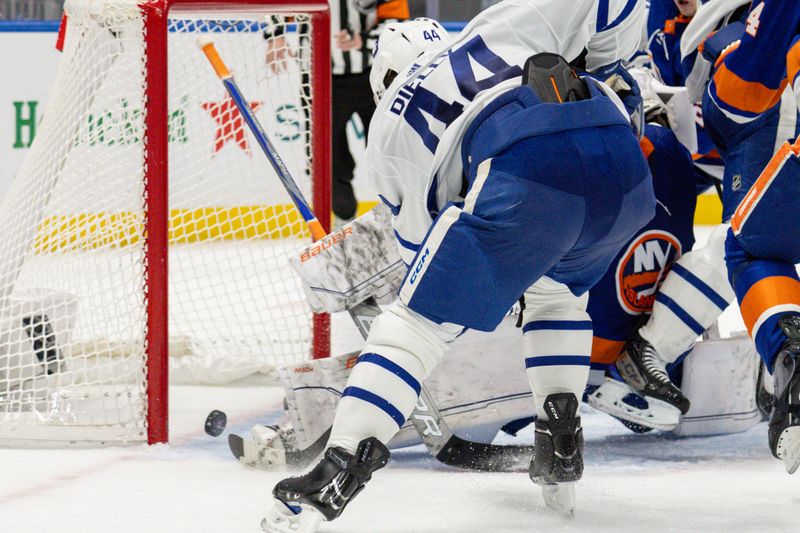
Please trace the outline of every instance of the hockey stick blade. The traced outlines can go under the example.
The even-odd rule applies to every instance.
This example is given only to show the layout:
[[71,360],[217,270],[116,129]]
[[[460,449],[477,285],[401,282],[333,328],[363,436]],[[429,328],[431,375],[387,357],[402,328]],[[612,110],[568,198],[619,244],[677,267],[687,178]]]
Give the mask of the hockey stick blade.
[[453,435],[447,442],[442,450],[436,455],[436,459],[443,463],[454,467],[494,472],[527,472],[534,450],[534,446],[514,445],[501,445],[472,442]]
[[229,448],[234,457],[238,460],[244,457],[245,453],[244,448],[244,440],[241,436],[234,434],[229,434],[228,440]]

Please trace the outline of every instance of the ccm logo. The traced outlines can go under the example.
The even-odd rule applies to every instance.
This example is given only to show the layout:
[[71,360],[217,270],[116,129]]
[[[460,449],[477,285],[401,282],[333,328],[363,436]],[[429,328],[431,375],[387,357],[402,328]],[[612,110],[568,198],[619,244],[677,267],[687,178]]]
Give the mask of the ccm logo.
[[349,235],[353,235],[353,230],[350,226],[341,231],[327,236],[327,237],[317,243],[308,250],[302,253],[300,257],[301,262],[305,262],[315,256],[334,245],[342,241]]
[[417,264],[413,272],[410,277],[410,284],[414,284],[419,274],[423,268],[427,259],[429,255],[429,248],[426,248],[423,254]]

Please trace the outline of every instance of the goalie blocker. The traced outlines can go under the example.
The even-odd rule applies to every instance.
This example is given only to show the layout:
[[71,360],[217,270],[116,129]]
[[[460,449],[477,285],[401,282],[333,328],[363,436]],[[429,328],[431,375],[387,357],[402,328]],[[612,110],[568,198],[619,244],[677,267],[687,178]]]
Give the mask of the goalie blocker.
[[374,209],[345,226],[341,231],[333,233],[309,246],[305,246],[290,258],[290,264],[302,280],[308,303],[315,312],[339,312],[349,309],[371,297],[381,304],[393,301],[406,272],[406,268],[399,255],[390,224],[391,212],[385,205],[379,204]]

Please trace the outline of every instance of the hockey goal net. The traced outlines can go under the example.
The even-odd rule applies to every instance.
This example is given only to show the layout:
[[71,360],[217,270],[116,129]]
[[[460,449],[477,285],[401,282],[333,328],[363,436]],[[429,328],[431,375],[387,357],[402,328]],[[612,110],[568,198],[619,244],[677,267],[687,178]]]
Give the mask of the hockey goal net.
[[198,2],[194,0],[66,0],[66,27],[62,22],[63,54],[56,83],[33,145],[0,212],[0,445],[53,445],[167,441],[167,367],[182,381],[221,382],[275,365],[326,355],[329,349],[327,317],[313,317],[286,257],[309,240],[307,230],[226,92],[196,45],[197,38],[211,33],[254,110],[325,227],[329,218],[330,26],[327,1],[237,0],[230,2]]

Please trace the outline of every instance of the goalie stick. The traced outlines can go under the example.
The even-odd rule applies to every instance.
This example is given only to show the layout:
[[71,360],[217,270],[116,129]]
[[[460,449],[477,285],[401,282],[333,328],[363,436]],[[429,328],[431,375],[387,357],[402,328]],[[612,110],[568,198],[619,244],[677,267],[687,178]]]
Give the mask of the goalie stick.
[[[484,444],[465,440],[453,434],[438,410],[430,394],[423,383],[417,404],[411,414],[411,421],[429,451],[441,462],[451,466],[481,470],[502,471],[519,469],[522,465],[519,460],[521,455],[530,456],[534,450],[532,446]],[[220,56],[211,38],[201,37],[198,41],[198,46],[203,52],[223,84],[286,189],[298,211],[306,222],[315,242],[327,236],[326,232],[314,214],[280,156],[274,147],[235,81],[231,72]],[[350,308],[349,313],[365,340],[372,322],[380,313],[380,309],[374,299],[370,298]],[[232,443],[229,436],[231,450],[238,459],[245,451],[239,447],[241,437],[235,436]],[[319,454],[306,451],[316,447],[322,437],[307,449],[294,453],[293,459],[312,455],[309,461]]]

